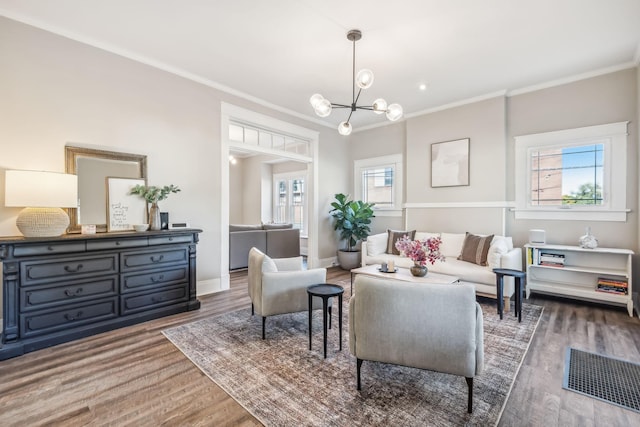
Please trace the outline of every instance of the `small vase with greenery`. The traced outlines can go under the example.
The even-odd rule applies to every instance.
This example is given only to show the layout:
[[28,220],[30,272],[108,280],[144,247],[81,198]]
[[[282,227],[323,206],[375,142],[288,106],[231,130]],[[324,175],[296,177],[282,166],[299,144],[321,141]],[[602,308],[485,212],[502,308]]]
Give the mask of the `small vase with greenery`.
[[[336,201],[331,203],[332,208],[330,213],[334,220],[334,229],[339,231],[341,240],[346,240],[346,250],[342,250],[338,251],[339,260],[341,267],[348,270],[358,267],[359,263],[359,252],[356,248],[357,242],[367,238],[371,231],[370,226],[371,222],[371,218],[375,217],[373,209],[374,203],[366,203],[362,201],[349,200],[349,196],[341,193],[335,194]],[[345,255],[345,252],[352,255]]]
[[157,204],[158,202],[166,199],[170,193],[176,193],[181,191],[178,186],[172,185],[160,187],[154,186],[137,185],[131,189],[130,194],[138,195],[146,200],[151,206],[149,212],[149,225],[151,230],[160,230],[161,226],[160,217],[160,211]]

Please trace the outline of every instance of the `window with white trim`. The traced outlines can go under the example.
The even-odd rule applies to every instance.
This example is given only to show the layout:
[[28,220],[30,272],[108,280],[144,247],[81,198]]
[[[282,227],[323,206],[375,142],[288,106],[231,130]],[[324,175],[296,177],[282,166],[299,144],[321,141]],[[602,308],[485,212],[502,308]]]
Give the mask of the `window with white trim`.
[[292,223],[293,227],[301,230],[301,235],[307,235],[307,224],[306,211],[306,193],[305,174],[298,172],[291,173],[273,174],[274,187],[273,218],[275,223]]
[[617,123],[529,135],[516,137],[516,219],[548,219],[626,221],[626,204],[627,122]]
[[363,201],[369,203],[375,203],[374,209],[379,216],[401,216],[402,192],[402,179],[403,175],[402,160],[402,154],[393,155],[359,160],[354,161],[354,199]]

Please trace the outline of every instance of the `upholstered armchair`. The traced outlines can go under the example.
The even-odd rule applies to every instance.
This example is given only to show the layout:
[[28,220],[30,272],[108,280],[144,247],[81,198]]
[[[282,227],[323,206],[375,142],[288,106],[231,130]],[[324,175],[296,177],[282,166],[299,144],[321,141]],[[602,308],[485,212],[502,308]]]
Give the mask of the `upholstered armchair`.
[[[254,247],[249,251],[248,274],[248,290],[252,306],[252,316],[256,313],[262,317],[262,338],[265,339],[265,331],[266,317],[281,314],[308,311],[308,302],[307,287],[311,285],[326,283],[326,269],[322,268],[311,269],[307,270],[303,269],[302,257],[286,258],[279,259],[270,257]],[[313,309],[322,309],[322,299],[313,298]]]
[[387,363],[464,376],[468,386],[468,412],[472,413],[473,378],[482,371],[484,362],[483,321],[481,306],[475,301],[475,288],[469,284],[459,284],[447,285],[403,282],[357,275],[354,284],[354,292],[349,305],[349,340],[350,352],[356,357],[357,389],[361,389],[361,368],[363,360]]

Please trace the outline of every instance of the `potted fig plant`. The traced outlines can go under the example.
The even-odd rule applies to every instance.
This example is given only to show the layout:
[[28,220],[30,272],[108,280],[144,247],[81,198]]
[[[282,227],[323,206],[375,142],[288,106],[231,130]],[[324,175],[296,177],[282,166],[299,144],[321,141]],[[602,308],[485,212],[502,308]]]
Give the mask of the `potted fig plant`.
[[178,187],[172,184],[172,185],[161,187],[153,186],[137,185],[131,189],[130,194],[134,194],[144,198],[151,206],[149,210],[149,226],[150,230],[160,230],[161,226],[160,215],[160,211],[157,203],[167,198],[170,193],[176,193],[181,191]]
[[334,220],[334,229],[340,232],[340,239],[346,241],[346,248],[338,250],[338,261],[341,267],[346,270],[350,270],[356,268],[360,265],[360,251],[356,247],[358,241],[365,239],[369,236],[370,231],[371,218],[375,217],[373,209],[374,203],[367,203],[360,201],[349,200],[349,196],[341,193],[335,194],[336,201],[331,203],[332,208],[330,213]]

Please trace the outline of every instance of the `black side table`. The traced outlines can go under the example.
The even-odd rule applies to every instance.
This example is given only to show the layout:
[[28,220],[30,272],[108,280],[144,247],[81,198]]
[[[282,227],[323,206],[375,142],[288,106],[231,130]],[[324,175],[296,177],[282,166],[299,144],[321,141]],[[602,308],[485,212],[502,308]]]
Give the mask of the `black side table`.
[[331,284],[318,284],[307,287],[308,295],[309,332],[309,350],[312,350],[312,297],[321,297],[323,301],[323,307],[322,311],[323,321],[324,357],[326,360],[327,348],[327,320],[328,302],[329,298],[337,296],[338,298],[339,320],[339,349],[342,350],[342,306],[344,289],[340,286]]
[[526,277],[526,272],[510,269],[493,269],[493,271],[496,275],[497,296],[498,302],[498,311],[501,320],[503,317],[503,306],[504,302],[503,297],[503,282],[504,276],[514,277],[515,287],[515,304],[514,308],[519,322],[521,322],[522,302],[523,296],[522,294]]

